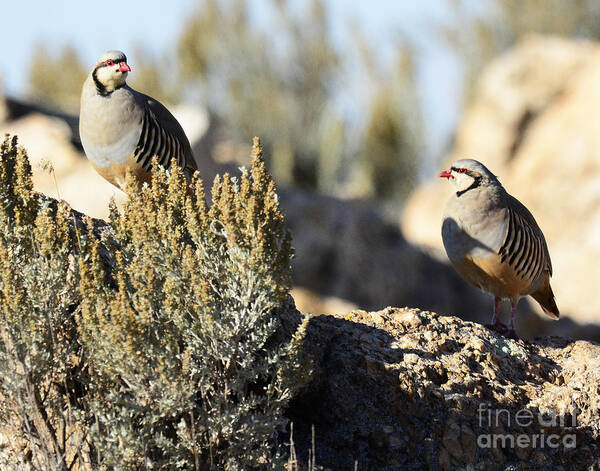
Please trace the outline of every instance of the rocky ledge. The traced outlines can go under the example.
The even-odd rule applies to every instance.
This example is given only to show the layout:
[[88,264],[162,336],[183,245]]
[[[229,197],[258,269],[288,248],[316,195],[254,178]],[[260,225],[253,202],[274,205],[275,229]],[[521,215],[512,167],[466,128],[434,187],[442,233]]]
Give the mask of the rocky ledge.
[[286,416],[294,423],[294,443],[303,463],[311,443],[311,426],[315,431],[316,464],[334,470],[511,470],[600,470],[600,344],[548,336],[524,342],[506,339],[478,324],[415,309],[388,308],[378,312],[355,311],[342,316],[317,316],[311,319],[306,347],[314,359],[315,375],[306,391],[293,402]]

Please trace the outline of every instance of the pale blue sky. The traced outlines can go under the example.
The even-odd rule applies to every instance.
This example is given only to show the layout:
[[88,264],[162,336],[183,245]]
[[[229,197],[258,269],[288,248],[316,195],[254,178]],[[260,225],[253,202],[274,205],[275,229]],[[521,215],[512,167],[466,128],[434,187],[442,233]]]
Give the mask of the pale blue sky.
[[[142,1],[106,0],[95,2],[84,0],[12,0],[2,2],[3,23],[0,29],[0,71],[6,92],[14,96],[22,95],[25,91],[27,73],[33,48],[37,41],[44,41],[49,50],[71,42],[91,66],[100,54],[107,49],[120,49],[127,52],[131,63],[135,64],[135,58],[130,55],[136,45],[158,54],[164,54],[173,49],[187,17],[203,0],[146,0]],[[340,47],[345,47],[347,34],[353,34],[348,25],[358,24],[366,37],[383,57],[391,54],[398,38],[404,35],[417,44],[420,52],[419,76],[428,134],[428,154],[432,160],[441,152],[453,128],[460,101],[460,72],[455,59],[439,44],[434,35],[432,24],[448,20],[448,0],[373,0],[352,2],[348,0],[326,0],[335,37]],[[255,15],[260,19],[261,11],[265,11],[266,0],[248,0],[253,3]],[[295,7],[302,8],[305,0],[293,0]]]
[[146,0],[142,1],[114,0],[91,1],[87,0],[11,0],[2,2],[3,25],[0,29],[0,44],[2,44],[0,58],[0,70],[8,93],[17,94],[23,91],[33,48],[38,41],[44,41],[49,49],[69,43],[74,45],[84,60],[89,60],[90,67],[102,52],[108,49],[132,50],[134,45],[141,45],[153,51],[162,51],[174,43],[180,32],[182,23],[197,2],[190,0]]

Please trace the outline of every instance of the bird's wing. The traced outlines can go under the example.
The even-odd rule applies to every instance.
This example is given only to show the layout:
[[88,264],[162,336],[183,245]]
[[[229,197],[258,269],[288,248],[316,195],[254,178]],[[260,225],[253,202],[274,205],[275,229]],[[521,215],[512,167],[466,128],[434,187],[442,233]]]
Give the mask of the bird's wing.
[[505,239],[499,250],[499,254],[502,262],[507,261],[514,269],[518,275],[531,280],[535,279],[545,270],[552,276],[552,267],[548,248],[543,234],[533,216],[526,207],[515,198],[506,193],[509,222]]
[[[195,161],[189,141],[183,129],[177,120],[168,110],[165,106],[153,98],[139,92],[135,92],[137,102],[144,108],[142,138],[145,132],[150,136],[154,134],[154,139],[159,141],[156,145],[145,149],[141,149],[141,154],[145,153],[150,154],[150,158],[157,155],[161,164],[169,169],[171,158],[175,157],[178,163],[186,173],[190,174],[197,170],[197,165]],[[145,157],[141,155],[138,161]]]

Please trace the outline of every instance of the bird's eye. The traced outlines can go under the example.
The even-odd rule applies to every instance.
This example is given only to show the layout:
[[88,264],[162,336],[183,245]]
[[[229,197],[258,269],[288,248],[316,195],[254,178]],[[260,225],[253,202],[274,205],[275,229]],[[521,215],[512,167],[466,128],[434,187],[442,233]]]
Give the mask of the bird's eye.
[[466,173],[466,169],[464,168],[460,168],[459,170],[458,168],[458,173]]
[[114,65],[114,62],[111,60],[106,60],[105,63],[106,66],[110,66]]

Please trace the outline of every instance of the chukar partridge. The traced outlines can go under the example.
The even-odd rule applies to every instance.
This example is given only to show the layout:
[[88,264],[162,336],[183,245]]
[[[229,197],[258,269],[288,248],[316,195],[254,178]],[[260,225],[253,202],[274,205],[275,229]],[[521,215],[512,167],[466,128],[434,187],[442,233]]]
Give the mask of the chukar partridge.
[[[525,206],[507,192],[495,176],[482,164],[476,160],[464,159],[454,162],[449,170],[441,172],[439,176],[448,179],[456,189],[445,206],[442,236],[445,249],[450,260],[458,272],[470,283],[493,295],[495,299],[492,327],[512,338],[517,338],[514,323],[517,303],[522,296],[531,295],[540,305],[545,313],[557,320],[559,313],[550,284],[552,266],[545,238],[534,218]],[[511,301],[511,314],[508,332],[498,319],[498,307],[503,298]]]
[[107,51],[100,58],[89,74],[82,87],[79,130],[84,151],[98,173],[107,180],[119,188],[123,188],[127,168],[142,182],[149,182],[152,159],[156,156],[160,165],[168,169],[175,160],[189,179],[197,168],[189,142],[181,126],[171,113],[160,103],[152,98],[129,87],[126,83],[126,77],[131,70],[124,53],[120,51]]

